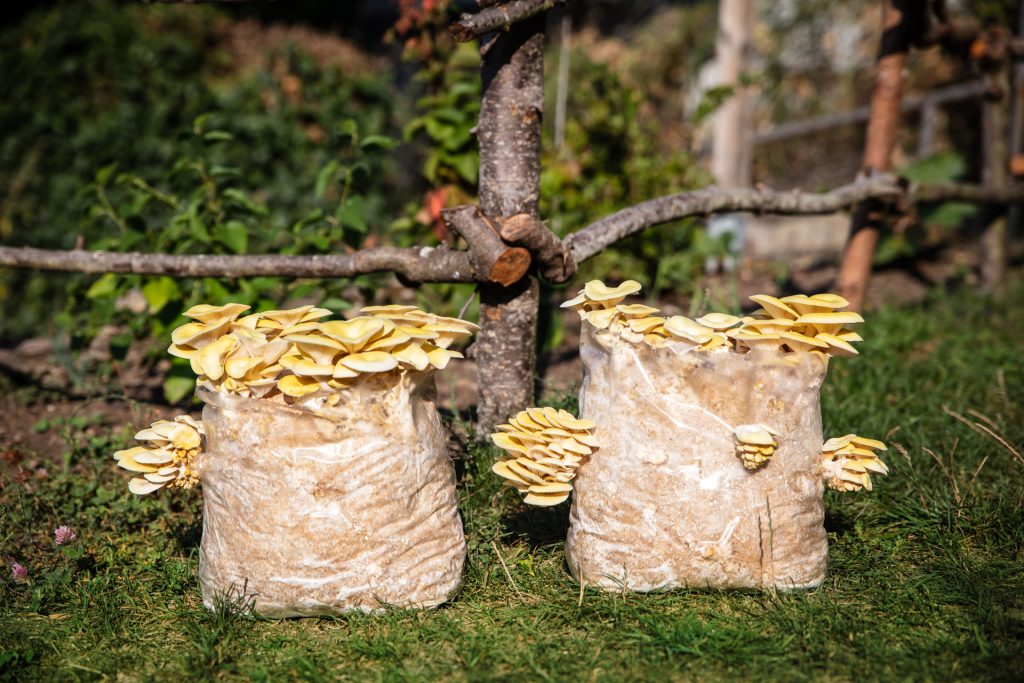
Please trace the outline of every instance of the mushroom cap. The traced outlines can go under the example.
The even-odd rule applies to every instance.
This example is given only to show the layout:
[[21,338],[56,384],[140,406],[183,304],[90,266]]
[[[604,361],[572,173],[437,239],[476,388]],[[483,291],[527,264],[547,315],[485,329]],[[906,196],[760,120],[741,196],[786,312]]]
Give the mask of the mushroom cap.
[[726,330],[740,324],[741,320],[739,317],[719,312],[713,312],[696,319],[696,322],[717,331]]
[[345,356],[339,359],[338,363],[353,370],[370,373],[390,371],[398,366],[398,359],[389,353],[381,351],[366,351]]
[[563,502],[568,499],[569,493],[531,493],[526,494],[524,501],[525,503],[541,507],[553,506]]
[[629,329],[638,333],[645,333],[664,324],[665,319],[657,316],[652,316],[650,317],[632,319],[628,321]]
[[809,351],[815,348],[822,349],[826,349],[829,347],[828,342],[793,331],[781,331],[778,336],[794,351]]
[[250,308],[250,306],[237,303],[230,303],[220,306],[215,306],[207,304],[199,304],[192,307],[183,313],[185,317],[191,318],[207,325],[216,326],[227,321],[234,320],[239,315]]
[[826,342],[829,347],[828,353],[831,355],[842,356],[856,356],[860,353],[849,343],[836,336],[823,332],[816,334],[816,339]]
[[277,385],[279,390],[285,395],[298,398],[314,393],[320,389],[320,382],[315,378],[306,376],[288,375],[278,380]]
[[864,322],[864,318],[857,312],[853,310],[830,310],[825,311],[806,313],[797,318],[797,325],[810,325],[816,328],[823,326],[829,327],[834,326],[838,326],[851,325]]
[[785,318],[794,319],[798,317],[799,313],[793,308],[782,300],[772,296],[763,294],[757,294],[749,297],[749,299],[762,306],[765,311],[773,318]]
[[747,424],[737,426],[734,430],[734,435],[737,441],[743,444],[758,446],[772,446],[776,445],[776,441],[771,431],[765,425],[759,424]]
[[588,298],[582,289],[580,290],[575,297],[564,302],[559,306],[562,308],[573,308],[583,306],[588,302]]
[[215,381],[221,378],[224,373],[224,364],[227,356],[237,348],[239,344],[238,340],[231,336],[224,336],[202,348],[196,358],[203,374]]
[[320,364],[311,359],[306,358],[302,358],[292,364],[289,368],[295,375],[306,377],[330,377],[334,376],[335,368],[335,364]]
[[762,333],[780,333],[788,330],[796,324],[794,320],[783,318],[766,318],[764,319],[756,319],[745,323],[741,329],[752,329]]
[[442,370],[446,368],[451,359],[456,358],[464,358],[462,353],[443,348],[425,345],[424,349],[427,353],[430,364],[437,369]]
[[645,318],[660,312],[658,308],[653,307],[642,304],[620,304],[615,307],[623,316],[630,319],[637,318]]
[[341,343],[328,336],[303,334],[285,336],[286,340],[294,344],[301,354],[308,356],[318,363],[324,365],[331,364],[335,356],[346,348]]
[[593,301],[605,302],[609,302],[613,300],[617,303],[627,296],[639,292],[642,288],[641,284],[632,280],[626,280],[616,287],[609,287],[599,280],[594,280],[586,283],[583,291],[587,298]]
[[663,324],[664,329],[675,338],[686,340],[698,344],[703,344],[713,339],[714,335],[714,330],[695,321],[684,316],[679,315],[667,318]]
[[614,308],[607,308],[581,312],[581,317],[597,329],[607,329],[618,314],[618,311]]
[[413,311],[419,310],[415,305],[388,304],[384,305],[367,306],[360,308],[360,312],[372,315],[387,314],[391,313],[398,314],[404,314]]
[[424,371],[430,364],[430,359],[428,354],[422,347],[421,343],[409,342],[391,349],[390,352],[398,361],[413,368],[418,371]]
[[314,313],[312,317],[306,316],[315,308],[311,305],[307,305],[296,308],[266,311],[259,313],[261,319],[274,321],[280,325],[282,329],[285,329],[305,321],[315,320],[331,313],[323,309],[316,309],[324,312],[318,314]]
[[349,320],[329,321],[320,325],[320,330],[323,334],[341,344],[351,351],[358,350],[369,341],[379,335],[385,334],[394,328],[394,324],[381,317],[361,316]]

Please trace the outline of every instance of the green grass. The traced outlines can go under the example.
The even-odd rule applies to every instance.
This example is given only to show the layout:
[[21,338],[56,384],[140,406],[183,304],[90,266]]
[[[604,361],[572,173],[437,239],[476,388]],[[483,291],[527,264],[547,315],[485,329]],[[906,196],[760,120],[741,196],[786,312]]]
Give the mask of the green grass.
[[[580,592],[567,574],[562,554],[567,508],[527,509],[487,471],[495,453],[486,448],[471,451],[460,465],[461,507],[471,546],[463,590],[454,602],[437,610],[315,619],[272,621],[236,614],[228,604],[210,614],[200,606],[196,576],[199,529],[198,495],[182,494],[135,500],[106,455],[129,436],[122,429],[74,446],[46,479],[6,483],[0,494],[0,557],[23,561],[33,576],[29,585],[0,578],[0,671],[10,678],[30,680],[411,680],[602,681],[669,680],[1023,680],[1024,671],[1024,464],[989,437],[957,420],[942,408],[986,425],[1020,452],[1024,439],[1024,363],[1024,288],[1018,286],[1004,305],[967,293],[937,294],[922,305],[869,315],[861,357],[835,361],[822,396],[826,434],[860,433],[888,440],[890,473],[871,494],[826,494],[831,563],[823,588],[792,594],[680,592],[645,595]],[[54,547],[51,529],[64,522],[78,529],[80,539],[62,549]]]

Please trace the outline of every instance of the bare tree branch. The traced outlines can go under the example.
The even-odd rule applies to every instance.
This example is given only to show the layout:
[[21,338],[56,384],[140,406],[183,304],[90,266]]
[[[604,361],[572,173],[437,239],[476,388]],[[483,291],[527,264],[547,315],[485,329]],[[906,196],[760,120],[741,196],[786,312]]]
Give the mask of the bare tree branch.
[[504,242],[491,221],[485,217],[477,206],[463,206],[455,208],[442,210],[442,215],[450,228],[465,239],[469,246],[469,256],[476,272],[485,281],[509,286],[519,281],[526,273],[532,261],[530,252],[520,247],[511,247]]
[[110,272],[183,277],[217,277],[234,278],[260,276],[319,278],[349,277],[372,272],[392,271],[413,282],[473,282],[479,279],[467,252],[427,247],[414,248],[378,247],[341,255],[288,256],[270,255],[235,256],[209,255],[172,255],[141,253],[121,253],[79,250],[50,250],[27,247],[0,247],[0,266],[97,274]]
[[779,192],[771,190],[741,188],[726,190],[715,187],[670,195],[646,201],[610,215],[566,237],[564,241],[577,263],[592,257],[615,242],[649,227],[687,217],[733,212],[746,212],[792,214],[827,214],[849,206],[868,197],[883,197],[898,199],[905,191],[890,178],[845,185],[823,194],[810,194],[797,191]]
[[532,253],[540,274],[548,281],[558,283],[567,281],[575,272],[576,264],[571,254],[561,240],[545,226],[538,217],[526,213],[522,213],[500,220],[499,234],[505,242],[522,245]]
[[457,42],[467,42],[475,38],[500,29],[506,29],[512,25],[550,9],[559,4],[563,4],[567,0],[512,0],[502,4],[493,4],[474,14],[463,14],[460,20],[450,25],[449,30]]
[[768,213],[782,215],[811,215],[832,213],[870,199],[903,203],[957,200],[995,204],[1024,202],[1024,186],[992,187],[956,183],[913,185],[907,187],[894,176],[881,175],[873,178],[841,186],[827,193],[816,194],[797,191],[780,192],[764,189],[740,189],[724,190],[714,187],[688,192],[683,192],[650,200],[609,215],[566,237],[563,242],[577,263],[592,257],[616,242],[649,227],[689,217],[732,212]]

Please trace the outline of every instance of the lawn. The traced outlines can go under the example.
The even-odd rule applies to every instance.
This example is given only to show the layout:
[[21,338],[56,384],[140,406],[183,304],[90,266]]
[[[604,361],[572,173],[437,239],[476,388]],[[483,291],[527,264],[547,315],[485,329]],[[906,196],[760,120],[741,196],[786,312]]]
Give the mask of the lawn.
[[[0,437],[0,558],[19,561],[30,571],[27,583],[0,577],[0,676],[25,680],[453,680],[556,681],[721,680],[1024,680],[1024,385],[1024,287],[1019,282],[1003,304],[964,291],[938,292],[914,307],[882,309],[867,316],[860,358],[834,360],[822,395],[825,434],[853,432],[886,440],[891,474],[877,480],[874,493],[825,493],[831,564],[821,589],[779,594],[690,591],[642,595],[581,592],[566,571],[563,552],[568,506],[529,510],[488,471],[497,453],[490,447],[467,447],[458,462],[461,509],[470,544],[464,588],[455,601],[437,610],[270,622],[224,607],[210,614],[201,606],[196,576],[200,522],[199,494],[175,491],[150,499],[136,499],[107,455],[130,439],[132,427],[72,420],[38,427],[59,430],[67,437],[64,452],[19,453]],[[47,477],[18,475],[18,458],[47,462]],[[52,529],[64,523],[76,529],[78,539],[56,547]],[[18,389],[24,400],[43,400],[38,394]],[[574,398],[553,397],[562,406]]]

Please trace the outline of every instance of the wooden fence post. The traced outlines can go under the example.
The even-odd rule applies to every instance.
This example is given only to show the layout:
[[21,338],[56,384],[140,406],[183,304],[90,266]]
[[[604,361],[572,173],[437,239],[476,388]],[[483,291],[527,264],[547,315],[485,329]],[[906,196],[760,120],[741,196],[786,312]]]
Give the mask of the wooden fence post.
[[[867,175],[891,170],[891,159],[899,127],[904,79],[903,75],[913,36],[912,2],[904,0],[883,0],[883,30],[872,96],[862,169],[862,174]],[[851,310],[863,309],[866,290],[871,274],[873,258],[878,239],[882,209],[877,202],[866,202],[855,208],[848,242],[844,254],[837,281],[839,292],[850,301]]]
[[[496,219],[521,214],[538,215],[541,131],[541,116],[543,108],[543,61],[545,16],[541,14],[513,25],[506,31],[493,34],[481,45],[483,94],[477,130],[480,146],[480,207],[489,218]],[[477,427],[480,434],[486,434],[510,415],[530,405],[534,399],[539,283],[534,269],[527,276],[509,287],[490,284],[480,284],[480,329],[474,349],[478,367],[478,404]]]

